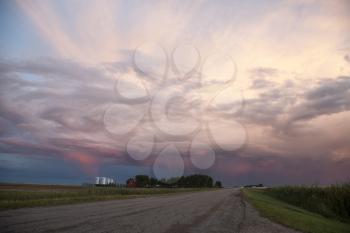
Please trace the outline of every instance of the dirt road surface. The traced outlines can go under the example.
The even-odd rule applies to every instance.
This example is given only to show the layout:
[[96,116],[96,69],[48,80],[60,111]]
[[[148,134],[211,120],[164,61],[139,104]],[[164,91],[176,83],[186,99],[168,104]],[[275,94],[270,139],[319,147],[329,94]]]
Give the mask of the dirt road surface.
[[43,232],[91,232],[95,233],[102,232],[139,233],[207,233],[211,232],[224,233],[232,232],[243,233],[294,233],[297,232],[269,221],[259,216],[257,212],[247,203],[243,200],[242,195],[239,189],[221,189],[223,190],[180,194],[110,201],[50,207],[27,208],[14,210],[0,211],[0,232],[28,232],[32,233]]

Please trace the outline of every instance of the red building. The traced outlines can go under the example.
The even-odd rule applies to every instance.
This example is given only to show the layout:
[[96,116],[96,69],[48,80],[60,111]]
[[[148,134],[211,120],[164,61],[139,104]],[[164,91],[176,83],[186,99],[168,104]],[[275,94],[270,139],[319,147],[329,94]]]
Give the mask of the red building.
[[127,187],[132,187],[133,188],[137,186],[136,183],[135,179],[133,178],[129,178],[126,183],[127,185]]

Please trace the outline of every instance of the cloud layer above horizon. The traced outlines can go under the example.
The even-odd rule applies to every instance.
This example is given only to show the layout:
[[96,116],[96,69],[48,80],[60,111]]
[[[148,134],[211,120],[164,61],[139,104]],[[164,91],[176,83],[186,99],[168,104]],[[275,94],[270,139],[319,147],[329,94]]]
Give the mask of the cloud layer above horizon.
[[[55,180],[69,173],[73,177],[83,174],[87,177],[106,174],[126,178],[141,171],[156,176],[164,173],[163,165],[169,171],[183,163],[185,173],[207,173],[229,185],[259,182],[270,184],[297,183],[327,183],[348,181],[350,177],[350,136],[350,50],[350,5],[348,1],[223,1],[219,2],[203,1],[184,2],[180,1],[156,1],[151,3],[132,1],[24,1],[1,1],[0,72],[0,173],[4,180],[19,181],[29,174],[45,174]],[[181,153],[182,160],[170,159],[167,164],[158,161],[159,156],[170,143]],[[139,154],[130,155],[130,151],[138,151],[138,144],[129,142],[135,136],[154,150],[151,155],[144,158]],[[170,137],[165,132],[191,132],[180,137]],[[190,114],[195,117],[190,121],[176,125],[170,123],[187,119]],[[133,129],[130,133],[119,137],[116,132]],[[242,134],[245,140],[234,150],[224,150],[240,143]],[[170,119],[164,120],[160,109],[164,108]],[[218,54],[223,56],[211,64],[210,59]],[[57,172],[48,171],[55,163]],[[211,149],[215,154],[215,160],[211,160]],[[158,169],[152,169],[155,163],[159,163]],[[190,156],[192,148],[196,158]],[[205,132],[203,125],[209,125]],[[175,152],[167,149],[168,154]]]

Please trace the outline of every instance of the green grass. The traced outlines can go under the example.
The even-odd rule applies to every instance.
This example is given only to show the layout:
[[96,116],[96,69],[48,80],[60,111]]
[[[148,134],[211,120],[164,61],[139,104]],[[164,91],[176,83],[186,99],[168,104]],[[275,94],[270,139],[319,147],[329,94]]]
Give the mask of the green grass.
[[350,233],[350,225],[346,223],[333,219],[327,218],[321,215],[304,209],[287,203],[277,199],[273,197],[268,194],[269,190],[243,189],[244,195],[253,206],[258,210],[261,215],[279,223],[300,231],[310,233]]
[[204,191],[210,189],[190,188],[126,188],[104,187],[91,187],[69,186],[61,186],[19,185],[20,186],[15,186],[3,188],[0,187],[0,210],[20,208],[27,207],[46,206],[68,204],[90,202],[108,200],[121,199],[145,196],[150,195],[170,194],[175,193],[187,192]]

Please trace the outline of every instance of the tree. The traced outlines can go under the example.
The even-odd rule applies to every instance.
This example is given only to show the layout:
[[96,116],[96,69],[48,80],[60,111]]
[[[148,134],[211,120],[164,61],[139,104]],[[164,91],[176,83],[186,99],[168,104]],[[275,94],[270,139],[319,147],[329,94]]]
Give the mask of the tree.
[[151,177],[149,180],[149,184],[151,187],[155,187],[158,183],[158,180],[155,178]]
[[136,183],[137,187],[145,187],[149,186],[149,177],[146,175],[136,175],[135,178]]
[[[150,177],[146,175],[137,175],[136,174],[135,179],[131,178],[128,181],[128,186],[133,187],[156,187],[154,186],[161,187],[181,187],[192,188],[196,187],[200,188],[205,187],[213,187],[213,178],[207,175],[196,174],[188,176],[174,177],[166,179],[165,178],[158,180],[156,178]],[[216,181],[215,185],[219,185],[220,185],[221,188],[221,182],[218,184]]]
[[215,187],[220,188],[222,188],[222,184],[221,181],[216,181],[215,183]]
[[196,175],[191,175],[186,177],[184,176],[180,177],[180,178],[177,183],[178,186],[181,187],[213,187],[213,179],[209,176],[205,175],[195,174]]
[[170,178],[165,180],[165,183],[172,185],[176,185],[178,181],[180,178],[181,177],[172,177]]

